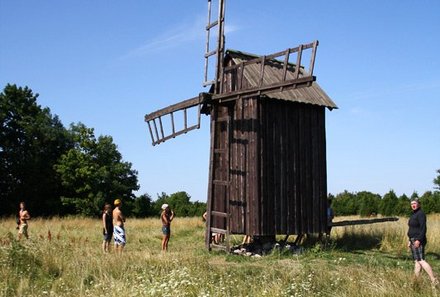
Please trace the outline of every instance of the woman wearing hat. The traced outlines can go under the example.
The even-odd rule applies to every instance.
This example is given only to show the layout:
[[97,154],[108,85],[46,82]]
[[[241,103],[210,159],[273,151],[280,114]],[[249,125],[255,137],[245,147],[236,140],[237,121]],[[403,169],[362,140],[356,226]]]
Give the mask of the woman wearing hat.
[[411,202],[411,207],[413,212],[409,220],[408,224],[409,228],[407,234],[409,239],[408,246],[411,250],[413,258],[415,262],[415,266],[414,270],[416,279],[419,276],[422,268],[429,276],[433,285],[437,285],[438,281],[435,277],[432,270],[431,266],[425,261],[425,247],[427,242],[426,235],[427,228],[426,227],[426,217],[425,213],[421,210],[419,201],[416,199]]
[[174,217],[174,212],[170,209],[168,204],[163,204],[161,208],[163,210],[161,214],[162,228],[163,237],[162,242],[162,251],[165,252],[168,250],[168,244],[170,237],[171,234],[170,225]]

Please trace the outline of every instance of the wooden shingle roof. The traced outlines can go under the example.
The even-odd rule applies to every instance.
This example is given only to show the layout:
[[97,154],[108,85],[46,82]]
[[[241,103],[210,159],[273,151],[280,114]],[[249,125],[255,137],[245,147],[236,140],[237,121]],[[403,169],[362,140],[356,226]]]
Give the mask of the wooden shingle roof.
[[[279,92],[275,92],[265,95],[265,96],[269,98],[289,101],[315,105],[324,106],[330,109],[338,108],[332,100],[316,82],[313,82],[310,86],[284,90]],[[280,82],[283,74],[282,62],[276,60],[266,61],[263,81],[264,80],[265,84],[269,84],[272,82]],[[258,86],[260,78],[260,64],[250,64],[246,66],[243,76],[251,86]],[[252,54],[241,52],[242,51],[226,50],[225,60],[233,59],[234,64],[238,64],[259,57]],[[295,71],[295,64],[289,64],[286,79],[292,79]],[[304,76],[305,70],[300,67],[300,77]]]

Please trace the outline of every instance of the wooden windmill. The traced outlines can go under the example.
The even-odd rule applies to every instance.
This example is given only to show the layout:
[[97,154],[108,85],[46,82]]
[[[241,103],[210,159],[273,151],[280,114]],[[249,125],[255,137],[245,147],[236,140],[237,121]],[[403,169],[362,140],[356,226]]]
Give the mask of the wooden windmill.
[[[308,233],[323,233],[326,229],[327,188],[326,169],[325,108],[338,108],[316,83],[313,74],[318,40],[269,55],[257,56],[237,51],[226,51],[224,34],[225,22],[225,0],[218,0],[218,17],[212,21],[212,1],[208,0],[208,19],[206,30],[205,72],[203,86],[210,86],[209,92],[202,92],[198,96],[145,115],[153,146],[200,127],[200,113],[209,114],[211,118],[211,137],[207,210],[206,248],[217,247],[230,250],[229,234],[243,234],[259,237],[273,237],[278,234],[297,235]],[[211,239],[213,233],[226,234],[225,245],[215,245]],[[196,124],[188,125],[188,109],[197,109]],[[183,125],[177,129],[174,116],[178,113],[183,113]],[[210,79],[210,66],[215,61],[214,79]],[[210,43],[214,34],[217,40],[216,47],[212,49]],[[308,68],[304,67],[303,62],[305,56],[309,57]],[[169,123],[167,131],[164,119]]]

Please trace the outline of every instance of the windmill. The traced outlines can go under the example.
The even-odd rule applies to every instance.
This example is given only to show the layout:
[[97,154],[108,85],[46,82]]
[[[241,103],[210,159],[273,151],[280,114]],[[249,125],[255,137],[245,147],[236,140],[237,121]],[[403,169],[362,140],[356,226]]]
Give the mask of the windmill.
[[[244,234],[262,238],[274,238],[275,234],[297,235],[325,232],[327,200],[325,134],[325,108],[338,108],[316,83],[313,73],[318,40],[264,56],[257,56],[238,51],[225,51],[225,0],[219,0],[216,18],[213,14],[213,0],[208,0],[208,15],[206,29],[206,43],[203,87],[210,87],[209,92],[202,92],[194,97],[151,113],[145,116],[153,146],[200,127],[201,114],[211,115],[211,135],[207,213],[206,244],[207,249],[215,248],[230,249],[230,234]],[[215,244],[211,238],[214,233],[226,235],[225,244]],[[189,124],[188,115],[193,109],[197,110],[196,124]],[[183,118],[183,125],[179,126],[175,123],[177,114]],[[309,56],[308,67],[303,66],[304,56]],[[210,45],[213,38],[217,40],[214,48]]]

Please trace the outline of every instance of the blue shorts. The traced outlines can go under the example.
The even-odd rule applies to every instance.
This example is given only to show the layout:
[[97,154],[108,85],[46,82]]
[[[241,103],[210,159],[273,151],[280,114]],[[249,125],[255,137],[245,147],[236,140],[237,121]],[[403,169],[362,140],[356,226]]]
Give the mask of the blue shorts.
[[170,226],[164,226],[163,225],[162,230],[163,235],[170,235]]

